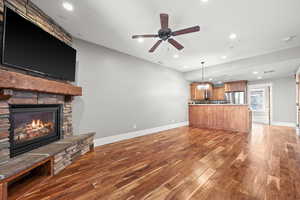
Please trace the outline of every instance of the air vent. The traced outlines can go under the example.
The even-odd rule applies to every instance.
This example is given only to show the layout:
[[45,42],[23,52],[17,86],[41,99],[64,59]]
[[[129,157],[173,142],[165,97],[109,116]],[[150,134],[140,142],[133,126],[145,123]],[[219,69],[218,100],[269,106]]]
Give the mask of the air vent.
[[288,36],[288,37],[281,39],[285,42],[290,42],[296,38],[298,36],[295,35],[291,35],[293,36]]
[[267,70],[269,71],[264,71],[264,74],[274,73],[276,71],[272,70]]

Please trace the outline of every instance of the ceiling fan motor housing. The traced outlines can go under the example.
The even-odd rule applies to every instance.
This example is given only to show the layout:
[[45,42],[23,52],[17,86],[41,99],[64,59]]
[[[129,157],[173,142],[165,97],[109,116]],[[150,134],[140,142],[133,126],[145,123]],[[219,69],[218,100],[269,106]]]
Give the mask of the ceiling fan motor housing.
[[172,35],[172,30],[169,28],[162,28],[164,29],[160,29],[158,33],[159,38],[165,41],[169,39]]

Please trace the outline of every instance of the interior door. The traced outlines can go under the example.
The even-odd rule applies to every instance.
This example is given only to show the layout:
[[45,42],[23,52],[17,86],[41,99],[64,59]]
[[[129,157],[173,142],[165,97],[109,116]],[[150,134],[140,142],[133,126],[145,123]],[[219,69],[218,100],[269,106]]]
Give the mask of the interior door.
[[257,123],[261,123],[270,125],[271,121],[271,102],[270,98],[271,88],[269,85],[256,85],[258,86],[253,86],[249,88],[249,101],[250,107],[252,111],[252,118],[253,122]]

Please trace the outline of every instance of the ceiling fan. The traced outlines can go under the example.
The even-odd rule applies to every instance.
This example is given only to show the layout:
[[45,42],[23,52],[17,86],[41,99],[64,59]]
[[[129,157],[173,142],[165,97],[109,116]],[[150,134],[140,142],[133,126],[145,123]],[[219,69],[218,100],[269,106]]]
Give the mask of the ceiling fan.
[[163,41],[167,41],[176,48],[176,49],[181,50],[185,47],[182,45],[174,39],[172,37],[185,34],[196,32],[200,31],[200,26],[194,26],[189,28],[183,29],[176,31],[172,31],[169,27],[169,15],[167,14],[160,14],[161,29],[158,32],[158,34],[154,34],[136,35],[132,36],[132,39],[147,38],[159,38],[159,39],[149,51],[150,53],[154,52],[157,48]]

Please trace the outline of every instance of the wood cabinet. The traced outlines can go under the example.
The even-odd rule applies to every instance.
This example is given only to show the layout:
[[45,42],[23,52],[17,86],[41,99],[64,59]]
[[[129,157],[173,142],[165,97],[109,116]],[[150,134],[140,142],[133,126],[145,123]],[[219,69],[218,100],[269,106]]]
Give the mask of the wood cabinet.
[[[205,96],[205,90],[200,90],[196,87],[202,83],[192,83],[190,86],[191,92],[190,90],[191,94],[191,100],[206,100],[205,98],[206,94]],[[209,98],[210,99],[213,93],[213,88],[211,83],[205,83],[209,85],[209,89],[207,91],[207,98]]]
[[225,100],[225,90],[223,86],[219,87],[214,87],[212,91],[212,95],[211,100],[220,100],[218,101],[222,100]]
[[247,81],[236,81],[234,82],[229,82],[225,83],[225,92],[246,92],[247,88]]
[[[246,92],[247,90],[247,81],[237,81],[233,82],[228,82],[223,85],[225,86],[221,86],[213,87],[212,83],[206,83],[209,84],[209,88],[207,92],[208,93],[207,96],[208,100],[211,100],[220,101],[225,100],[225,92]],[[197,87],[197,86],[202,83],[193,83],[190,85],[191,95],[191,100],[206,100],[205,97],[205,91],[203,90],[199,90]]]
[[[209,88],[207,92],[207,98],[210,100],[224,100],[225,98],[225,91],[224,86],[214,87],[213,86],[211,83],[206,83],[209,84]],[[196,87],[201,83],[193,83],[190,85],[191,95],[191,100],[206,100],[205,97],[205,92],[204,90],[200,90]]]
[[203,128],[216,129],[244,132],[250,132],[252,124],[251,113],[247,105],[189,105],[189,118],[190,126],[193,127]]

